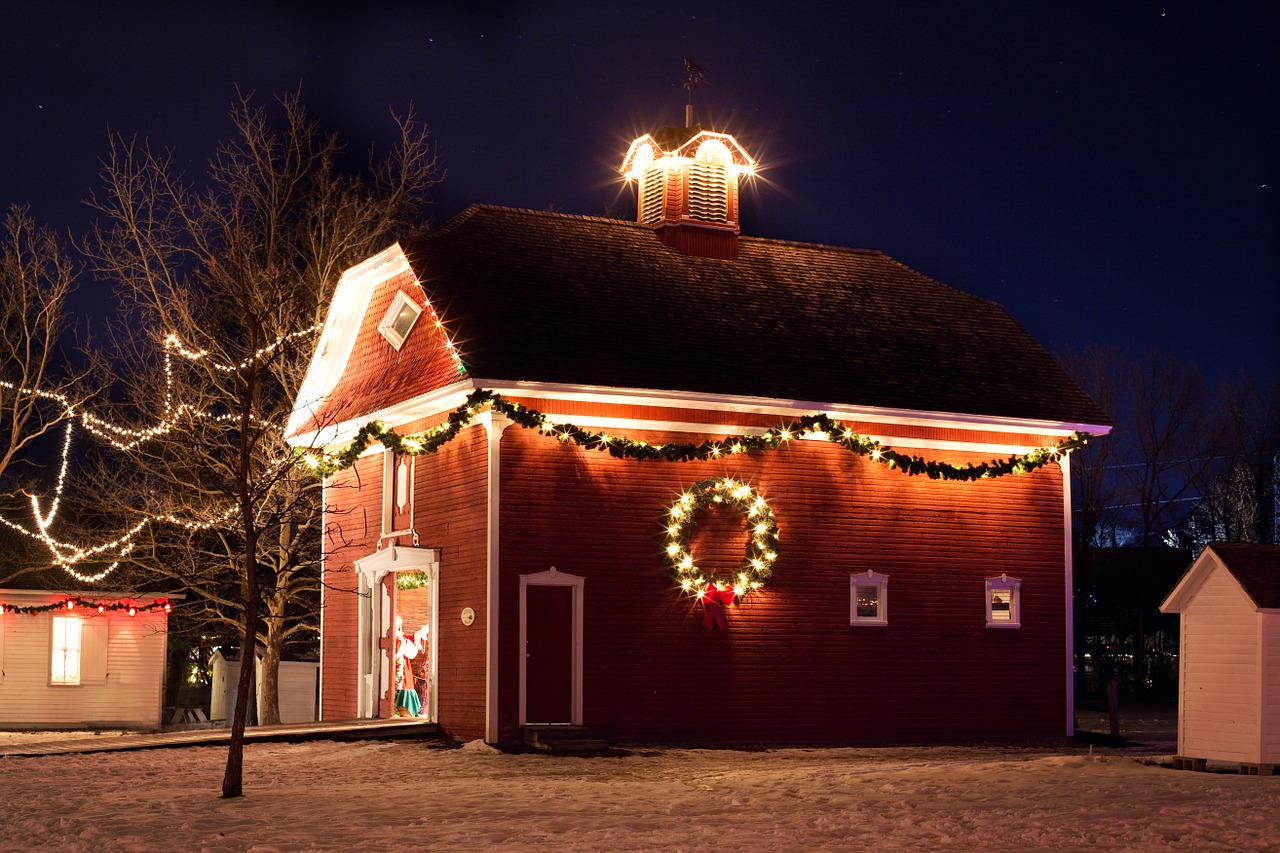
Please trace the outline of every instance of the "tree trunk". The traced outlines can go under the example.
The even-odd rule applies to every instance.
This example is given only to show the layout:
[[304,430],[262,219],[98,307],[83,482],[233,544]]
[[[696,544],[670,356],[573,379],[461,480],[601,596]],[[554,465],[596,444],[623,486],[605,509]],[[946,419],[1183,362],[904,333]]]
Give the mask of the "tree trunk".
[[[242,660],[237,701],[234,709],[228,755],[222,787],[222,798],[237,798],[243,796],[243,752],[245,727],[255,673],[256,639],[258,633],[260,594],[257,570],[257,539],[253,513],[253,506],[249,491],[245,489],[241,496],[241,516],[245,538],[241,581],[244,600],[244,631],[242,637]],[[241,451],[241,467],[243,482],[249,483],[249,463],[250,449],[242,438]],[[245,412],[253,411],[246,405]]]
[[277,725],[281,723],[279,711],[279,667],[281,659],[283,642],[280,629],[280,619],[269,619],[265,634],[264,655],[262,660],[261,693],[261,725]]

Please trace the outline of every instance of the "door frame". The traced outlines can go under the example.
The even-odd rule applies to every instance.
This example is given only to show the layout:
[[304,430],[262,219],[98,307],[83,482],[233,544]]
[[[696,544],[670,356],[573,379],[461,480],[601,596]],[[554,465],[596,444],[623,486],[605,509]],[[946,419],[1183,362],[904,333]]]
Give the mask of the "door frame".
[[360,597],[357,628],[358,668],[357,718],[379,718],[378,701],[391,686],[394,677],[393,648],[390,655],[379,643],[393,625],[392,596],[388,595],[383,582],[387,575],[402,571],[416,571],[426,573],[430,582],[431,617],[429,631],[428,688],[426,721],[437,721],[439,632],[439,572],[440,550],[397,546],[394,542],[366,557],[354,560]]
[[583,726],[583,634],[584,610],[583,606],[585,577],[560,572],[553,566],[548,571],[520,575],[519,693],[519,723],[522,727],[527,721],[527,587],[532,586],[572,586],[572,648],[571,652],[572,672],[571,725]]

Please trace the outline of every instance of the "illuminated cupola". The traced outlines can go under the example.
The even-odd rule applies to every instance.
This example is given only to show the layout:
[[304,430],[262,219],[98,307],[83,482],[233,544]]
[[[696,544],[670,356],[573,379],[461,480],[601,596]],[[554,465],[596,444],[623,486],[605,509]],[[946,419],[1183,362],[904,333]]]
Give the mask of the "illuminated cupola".
[[637,222],[655,229],[663,243],[685,254],[720,259],[734,259],[737,253],[739,180],[740,175],[754,173],[757,164],[732,136],[695,127],[679,128],[669,127],[652,134],[645,134],[631,144],[621,170],[626,179],[637,183]]

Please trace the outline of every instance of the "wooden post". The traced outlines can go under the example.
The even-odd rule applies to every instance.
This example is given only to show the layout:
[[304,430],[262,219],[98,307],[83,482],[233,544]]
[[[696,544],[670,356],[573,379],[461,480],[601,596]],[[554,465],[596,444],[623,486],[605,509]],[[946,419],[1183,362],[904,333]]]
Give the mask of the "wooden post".
[[1107,686],[1108,708],[1110,719],[1110,733],[1113,738],[1120,738],[1120,719],[1118,695],[1118,678],[1113,678],[1108,680]]

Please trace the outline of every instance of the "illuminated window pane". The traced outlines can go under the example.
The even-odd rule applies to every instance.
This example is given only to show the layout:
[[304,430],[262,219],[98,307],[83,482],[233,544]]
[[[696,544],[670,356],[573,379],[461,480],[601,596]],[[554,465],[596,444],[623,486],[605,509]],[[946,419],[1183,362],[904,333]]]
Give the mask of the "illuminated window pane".
[[873,586],[857,585],[857,616],[863,618],[877,618],[879,614],[879,586]]
[[51,682],[59,684],[78,684],[80,680],[81,625],[77,617],[53,617],[53,628]]
[[867,572],[851,575],[851,590],[850,625],[887,625],[887,596],[888,576],[869,570]]

